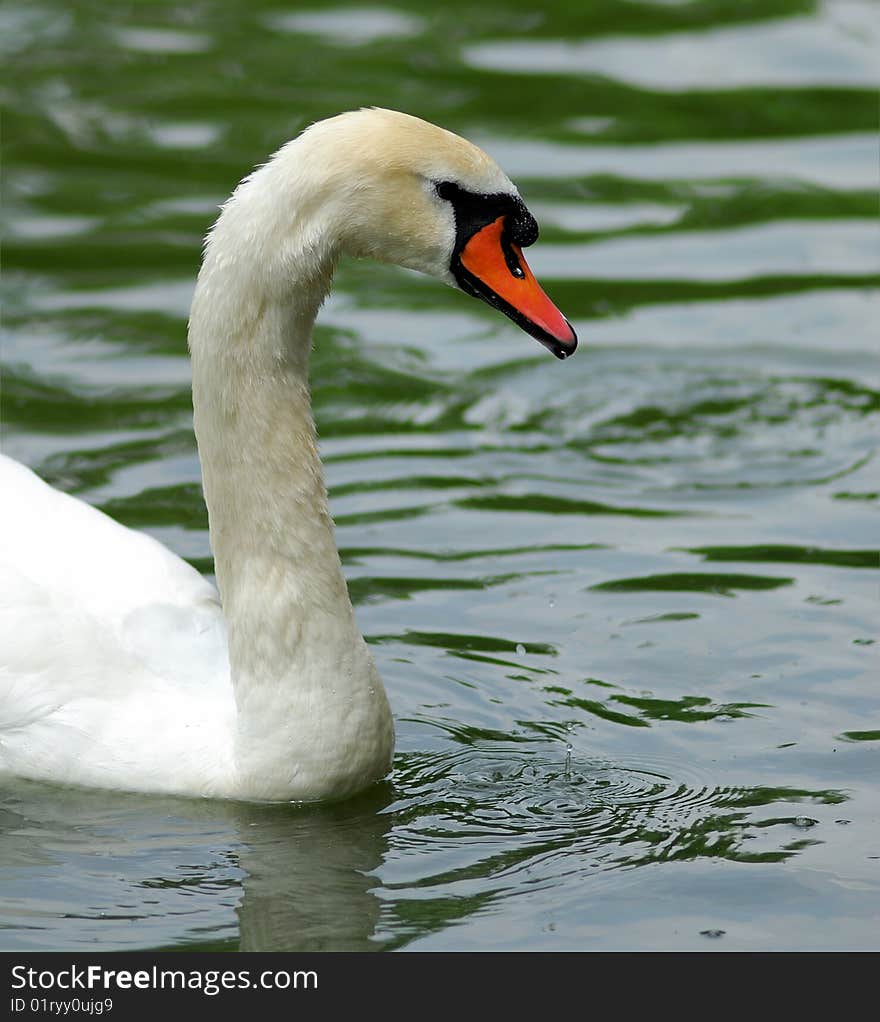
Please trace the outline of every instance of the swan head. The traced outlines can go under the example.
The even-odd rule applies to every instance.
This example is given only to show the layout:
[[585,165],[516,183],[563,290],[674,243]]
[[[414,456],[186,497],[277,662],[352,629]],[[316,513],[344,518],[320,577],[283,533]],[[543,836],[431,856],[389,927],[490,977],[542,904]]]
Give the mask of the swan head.
[[[322,181],[324,215],[330,217],[340,251],[358,257],[369,257],[426,273],[496,307],[562,360],[574,352],[578,341],[570,324],[538,284],[521,251],[538,239],[538,226],[512,182],[491,157],[474,144],[450,132],[406,113],[369,107],[313,124],[292,145],[302,152],[303,144],[313,158],[310,164]],[[299,173],[308,172],[298,160]]]

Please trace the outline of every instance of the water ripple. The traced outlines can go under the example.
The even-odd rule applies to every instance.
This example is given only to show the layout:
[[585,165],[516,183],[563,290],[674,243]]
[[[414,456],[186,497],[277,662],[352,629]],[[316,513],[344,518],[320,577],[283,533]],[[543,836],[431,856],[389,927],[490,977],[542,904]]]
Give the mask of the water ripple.
[[[437,756],[408,755],[398,766],[398,786],[407,793],[389,808],[399,821],[391,860],[383,870],[384,887],[403,896],[468,897],[477,886],[495,900],[524,884],[554,886],[563,878],[592,885],[613,882],[606,873],[669,860],[722,859],[740,862],[774,862],[789,859],[805,846],[792,832],[804,806],[840,805],[847,797],[836,789],[808,790],[793,787],[743,788],[715,784],[684,765],[636,760],[622,763],[579,757],[567,769],[562,746],[514,745],[482,740],[463,751]],[[417,877],[410,871],[416,862],[420,867]],[[396,882],[396,873],[407,877]]]
[[495,41],[466,47],[465,58],[475,66],[508,72],[589,75],[603,75],[653,90],[726,89],[753,86],[847,86],[876,87],[880,82],[875,61],[879,36],[874,4],[854,0],[821,3],[817,15],[760,21],[756,23],[646,36],[616,36],[580,41],[546,39]]

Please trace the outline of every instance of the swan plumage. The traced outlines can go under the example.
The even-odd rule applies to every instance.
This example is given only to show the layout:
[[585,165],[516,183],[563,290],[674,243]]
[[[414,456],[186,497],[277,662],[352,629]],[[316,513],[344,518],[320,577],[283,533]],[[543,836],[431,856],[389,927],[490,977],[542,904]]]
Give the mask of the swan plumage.
[[314,321],[340,256],[372,257],[424,272],[491,303],[563,358],[577,346],[574,332],[533,279],[521,251],[538,232],[514,185],[488,155],[470,142],[407,114],[371,108],[337,116],[308,128],[238,186],[209,234],[190,315],[194,416],[219,592],[193,568],[149,536],[124,527],[93,507],[48,486],[26,467],[0,455],[0,772],[41,780],[140,791],[230,798],[304,800],[345,797],[387,774],[393,750],[393,721],[385,690],[355,620],[333,536],[309,397],[308,360]]

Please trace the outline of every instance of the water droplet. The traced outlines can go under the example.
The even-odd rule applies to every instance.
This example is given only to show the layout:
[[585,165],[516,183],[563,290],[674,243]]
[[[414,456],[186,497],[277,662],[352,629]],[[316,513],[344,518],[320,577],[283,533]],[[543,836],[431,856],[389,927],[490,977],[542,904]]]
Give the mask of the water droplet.
[[721,937],[725,935],[726,931],[719,929],[709,929],[700,931],[700,935],[704,936],[711,939],[716,939]]
[[566,753],[564,773],[566,778],[570,777],[571,771],[572,750],[572,746],[570,743],[566,745]]
[[800,816],[795,818],[794,825],[800,828],[806,829],[817,825],[819,821],[805,816]]
[[551,597],[549,600],[549,606],[551,609],[555,607],[556,606],[556,602],[555,598]]
[[526,649],[524,645],[519,642],[516,646],[516,652],[517,656],[524,656],[526,653]]

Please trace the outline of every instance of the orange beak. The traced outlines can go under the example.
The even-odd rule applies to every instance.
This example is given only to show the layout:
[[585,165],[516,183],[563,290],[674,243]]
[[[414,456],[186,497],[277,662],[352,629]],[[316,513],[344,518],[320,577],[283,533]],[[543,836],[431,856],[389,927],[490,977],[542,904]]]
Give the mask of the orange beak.
[[560,359],[565,359],[577,349],[577,337],[569,322],[544,292],[524,259],[521,248],[510,240],[505,233],[505,216],[501,216],[473,234],[461,250],[459,261],[465,272],[459,282],[468,290],[506,314],[528,333],[540,341]]

